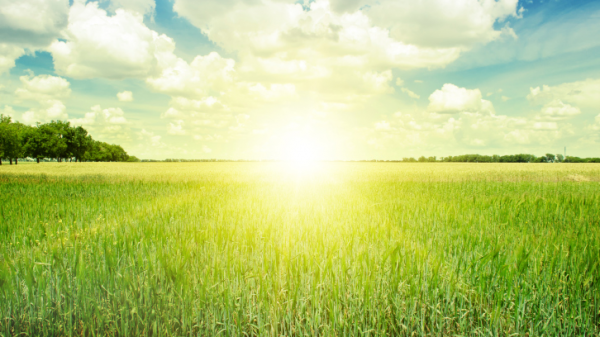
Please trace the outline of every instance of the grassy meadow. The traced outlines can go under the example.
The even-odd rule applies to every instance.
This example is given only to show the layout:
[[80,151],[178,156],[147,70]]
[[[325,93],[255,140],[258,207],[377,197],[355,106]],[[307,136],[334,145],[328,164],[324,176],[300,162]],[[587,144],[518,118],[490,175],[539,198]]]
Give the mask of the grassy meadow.
[[600,164],[477,164],[321,163],[300,167],[279,163],[44,163],[0,166],[0,336],[454,336],[539,336],[600,335]]

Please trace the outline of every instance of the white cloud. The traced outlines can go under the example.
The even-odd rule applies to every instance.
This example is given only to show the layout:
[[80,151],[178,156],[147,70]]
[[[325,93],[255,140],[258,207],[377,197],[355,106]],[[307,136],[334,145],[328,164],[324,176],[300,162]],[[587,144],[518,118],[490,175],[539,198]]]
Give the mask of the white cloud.
[[61,99],[69,97],[71,93],[70,84],[66,79],[60,77],[49,75],[40,75],[36,76],[32,73],[20,77],[20,81],[22,84],[22,88],[16,89],[15,94],[16,98],[20,100],[32,100],[37,101],[51,99]]
[[407,94],[408,95],[412,98],[416,99],[420,99],[420,96],[407,88],[403,87],[401,89],[402,92]]
[[103,109],[98,105],[91,107],[91,112],[86,113],[83,118],[77,118],[68,120],[74,125],[80,125],[85,127],[95,139],[110,142],[122,141],[127,142],[129,141],[131,132],[130,127],[130,122],[126,119],[124,111],[120,108],[109,108]]
[[594,130],[600,130],[600,114],[595,117],[595,122],[592,126],[591,128]]
[[17,59],[25,53],[25,51],[23,48],[16,46],[12,44],[0,43],[0,75],[8,71],[15,66],[15,60]]
[[375,129],[378,130],[390,130],[391,128],[390,123],[386,121],[375,122]]
[[581,110],[579,108],[566,104],[559,100],[555,100],[545,105],[541,110],[541,112],[538,116],[538,118],[548,119],[555,120],[562,120],[571,118],[581,114]]
[[211,91],[219,91],[224,90],[233,82],[235,62],[234,60],[222,58],[218,53],[213,52],[205,56],[198,56],[189,64],[183,60],[173,56],[165,62],[162,72],[158,76],[148,77],[147,82],[151,88],[157,91],[175,96],[180,96],[192,98],[205,96]]
[[119,101],[124,102],[129,102],[133,101],[133,95],[131,91],[125,91],[117,93],[117,97]]
[[291,98],[296,96],[296,89],[295,85],[291,84],[278,84],[280,83],[271,84],[268,88],[263,85],[259,83],[248,83],[244,85],[246,85],[249,92],[252,93],[255,97],[259,97],[265,100],[270,101],[275,101],[280,99]]
[[460,88],[451,84],[447,84],[431,95],[429,108],[425,111],[414,106],[414,113],[404,112],[397,112],[391,120],[377,122],[365,135],[364,142],[381,150],[394,146],[409,146],[414,149],[437,149],[443,151],[452,151],[452,149],[462,149],[467,152],[470,147],[474,151],[484,148],[488,150],[519,146],[538,147],[550,146],[560,142],[567,137],[572,137],[576,134],[573,125],[561,121],[578,113],[578,109],[566,105],[561,102],[546,106],[543,112],[531,118],[496,115],[491,101],[482,100],[480,90]]
[[557,100],[559,100],[582,107],[600,108],[600,101],[598,98],[598,94],[600,91],[600,79],[586,79],[588,80],[559,84],[561,85],[553,86],[543,85],[542,87],[530,88],[530,94],[526,97],[532,102],[538,104],[543,104]]
[[530,133],[528,131],[524,130],[513,130],[504,135],[504,140],[505,140],[510,143],[515,144],[526,145],[531,143],[530,137]]
[[81,1],[76,1],[70,9],[68,26],[64,33],[66,41],[56,41],[48,48],[54,59],[56,72],[61,75],[79,79],[99,77],[118,79],[133,77],[144,78],[149,75],[159,72],[165,58],[173,58],[172,53],[174,49],[174,42],[165,35],[160,35],[144,26],[142,14],[117,9],[115,16],[108,16],[107,12],[99,8],[97,2],[90,2],[85,4]]
[[497,39],[503,34],[513,35],[513,32],[506,25],[504,29],[496,30],[495,23],[502,22],[509,16],[518,17],[518,0],[481,1],[477,0],[436,0],[414,1],[376,0],[349,1],[345,0],[331,0],[332,8],[340,12],[354,12],[363,6],[363,10],[376,26],[388,28],[392,37],[398,40],[415,45],[439,48],[459,46],[471,46],[475,44],[488,42]]
[[201,135],[195,135],[192,137],[196,140],[201,141],[219,141],[223,139],[223,136],[218,134],[203,134]]
[[542,130],[554,130],[558,129],[557,123],[555,122],[535,122],[533,125],[534,130],[535,129]]
[[197,100],[190,99],[178,96],[171,99],[170,103],[171,107],[161,115],[161,118],[169,118],[173,119],[192,118],[197,117],[201,118],[205,117],[210,113],[216,113],[228,111],[228,107],[222,104],[218,98],[210,96]]
[[67,15],[69,7],[69,0],[0,0],[0,43],[6,43],[25,48],[37,48],[46,46],[59,35],[60,31],[67,25]]
[[15,61],[29,50],[33,50],[47,47],[53,40],[60,36],[60,31],[67,25],[67,15],[69,7],[69,0],[0,0],[0,76],[15,66]]
[[391,93],[395,90],[389,85],[393,78],[391,70],[387,70],[380,73],[374,72],[369,72],[365,73],[362,77],[367,84],[370,91],[384,93]]
[[15,112],[13,108],[11,106],[5,105],[3,109],[2,107],[0,110],[0,114],[14,118],[15,116]]
[[115,11],[118,9],[124,9],[128,10],[142,14],[152,14],[155,9],[155,0],[103,0],[102,2],[110,1],[109,9]]
[[18,102],[25,101],[36,102],[39,106],[26,111],[22,116],[23,122],[27,124],[34,124],[37,122],[47,122],[51,120],[63,120],[68,118],[66,111],[66,107],[61,100],[68,98],[71,94],[70,83],[65,79],[57,76],[45,75],[35,76],[31,73],[20,77],[21,87],[16,90],[14,96]]
[[448,83],[443,85],[442,90],[437,90],[429,96],[430,103],[428,109],[428,110],[433,112],[447,114],[452,114],[462,112],[478,112],[484,109],[493,109],[490,102],[482,99],[481,93],[479,89],[472,89],[460,88],[453,84]]
[[213,41],[228,50],[242,52],[242,56],[255,55],[269,56],[285,53],[285,57],[279,57],[282,64],[287,63],[286,69],[295,69],[297,73],[307,69],[297,66],[309,59],[325,67],[360,64],[369,66],[414,68],[425,67],[443,67],[456,59],[462,50],[466,50],[476,44],[484,44],[498,38],[503,34],[515,35],[507,25],[497,30],[494,26],[509,16],[517,17],[517,0],[482,1],[474,0],[462,0],[456,1],[436,0],[405,2],[389,0],[346,1],[342,0],[329,2],[322,0],[306,3],[304,9],[300,4],[271,0],[255,0],[251,1],[235,0],[224,1],[220,0],[175,0],[174,10],[200,29]]
[[162,137],[160,135],[156,135],[152,132],[147,131],[144,129],[140,130],[142,131],[136,133],[138,137],[139,140],[141,140],[141,144],[151,145],[154,148],[163,148],[166,146],[161,140]]
[[[246,55],[269,56],[286,53],[285,57],[278,57],[283,61],[294,62],[308,59],[316,60],[317,66],[327,67],[348,64],[345,60],[356,60],[351,62],[355,67],[357,62],[410,68],[421,67],[440,67],[452,62],[458,57],[460,50],[454,47],[442,48],[419,47],[391,38],[388,30],[373,25],[370,18],[362,11],[341,15],[333,12],[327,1],[319,0],[310,4],[310,10],[304,10],[301,5],[265,0],[247,2],[237,1],[205,1],[177,0],[174,4],[174,10],[199,28],[213,41],[228,50],[241,51]],[[298,71],[303,71],[302,67],[298,66]]]
[[31,109],[27,111],[22,115],[22,119],[25,124],[33,125],[37,122],[48,122],[52,120],[64,120],[68,118],[68,114],[66,112],[66,107],[61,101],[57,100],[47,100],[40,102],[40,108],[35,109]]
[[178,120],[173,123],[169,123],[169,125],[167,129],[168,134],[175,135],[184,135],[187,133],[184,129],[184,121],[182,120]]

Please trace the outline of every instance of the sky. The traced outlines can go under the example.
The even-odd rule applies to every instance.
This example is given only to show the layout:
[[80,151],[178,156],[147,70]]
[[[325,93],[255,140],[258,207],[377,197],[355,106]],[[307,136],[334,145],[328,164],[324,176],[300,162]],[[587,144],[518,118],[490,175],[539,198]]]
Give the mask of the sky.
[[86,128],[94,139],[122,145],[128,153],[143,159],[281,159],[390,160],[411,157],[467,154],[558,153],[586,157],[600,155],[600,1],[564,0],[223,0],[0,0],[0,112],[28,125],[62,119]]

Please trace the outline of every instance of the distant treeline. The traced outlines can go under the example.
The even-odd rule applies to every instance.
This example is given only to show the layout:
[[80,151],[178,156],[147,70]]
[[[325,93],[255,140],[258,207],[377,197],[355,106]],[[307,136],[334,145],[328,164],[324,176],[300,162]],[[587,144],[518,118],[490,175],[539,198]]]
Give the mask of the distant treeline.
[[526,154],[504,155],[505,156],[495,155],[489,156],[487,155],[471,154],[443,157],[438,160],[436,157],[426,157],[422,156],[418,159],[412,158],[403,158],[402,162],[462,162],[485,163],[600,163],[600,158],[584,158],[569,156],[564,157],[561,153],[556,155],[548,153],[548,154],[539,157],[531,154]]
[[128,155],[121,146],[94,140],[82,126],[72,127],[69,122],[55,121],[44,124],[39,123],[34,127],[11,121],[11,117],[0,115],[0,166],[3,158],[17,165],[19,158],[32,158],[39,162],[46,159],[53,159],[59,162],[66,161],[76,161],[113,162],[140,161],[136,157]]
[[[322,160],[325,162],[414,162],[460,162],[485,163],[600,163],[600,158],[583,158],[571,156],[564,157],[562,154],[547,154],[539,157],[531,154],[499,155],[491,155],[493,156],[474,154],[468,154],[466,155],[450,156],[437,158],[436,156],[427,157],[422,156],[417,159],[413,157],[406,157],[401,160],[378,160],[374,159],[370,160]],[[148,159],[140,160],[143,162],[279,162],[282,160],[243,160],[221,159],[174,159],[171,158],[163,160],[156,160]]]

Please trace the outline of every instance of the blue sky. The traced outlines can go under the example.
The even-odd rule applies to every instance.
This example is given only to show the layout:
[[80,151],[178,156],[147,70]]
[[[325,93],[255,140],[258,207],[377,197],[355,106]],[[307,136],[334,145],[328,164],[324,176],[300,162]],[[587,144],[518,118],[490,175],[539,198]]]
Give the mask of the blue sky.
[[28,124],[60,119],[86,127],[96,139],[123,145],[128,152],[141,158],[356,159],[395,159],[411,156],[441,156],[469,153],[489,154],[562,152],[564,145],[572,155],[600,157],[600,1],[429,0],[418,2],[387,0],[275,1],[111,0],[91,1],[42,0],[0,1],[0,112]]

